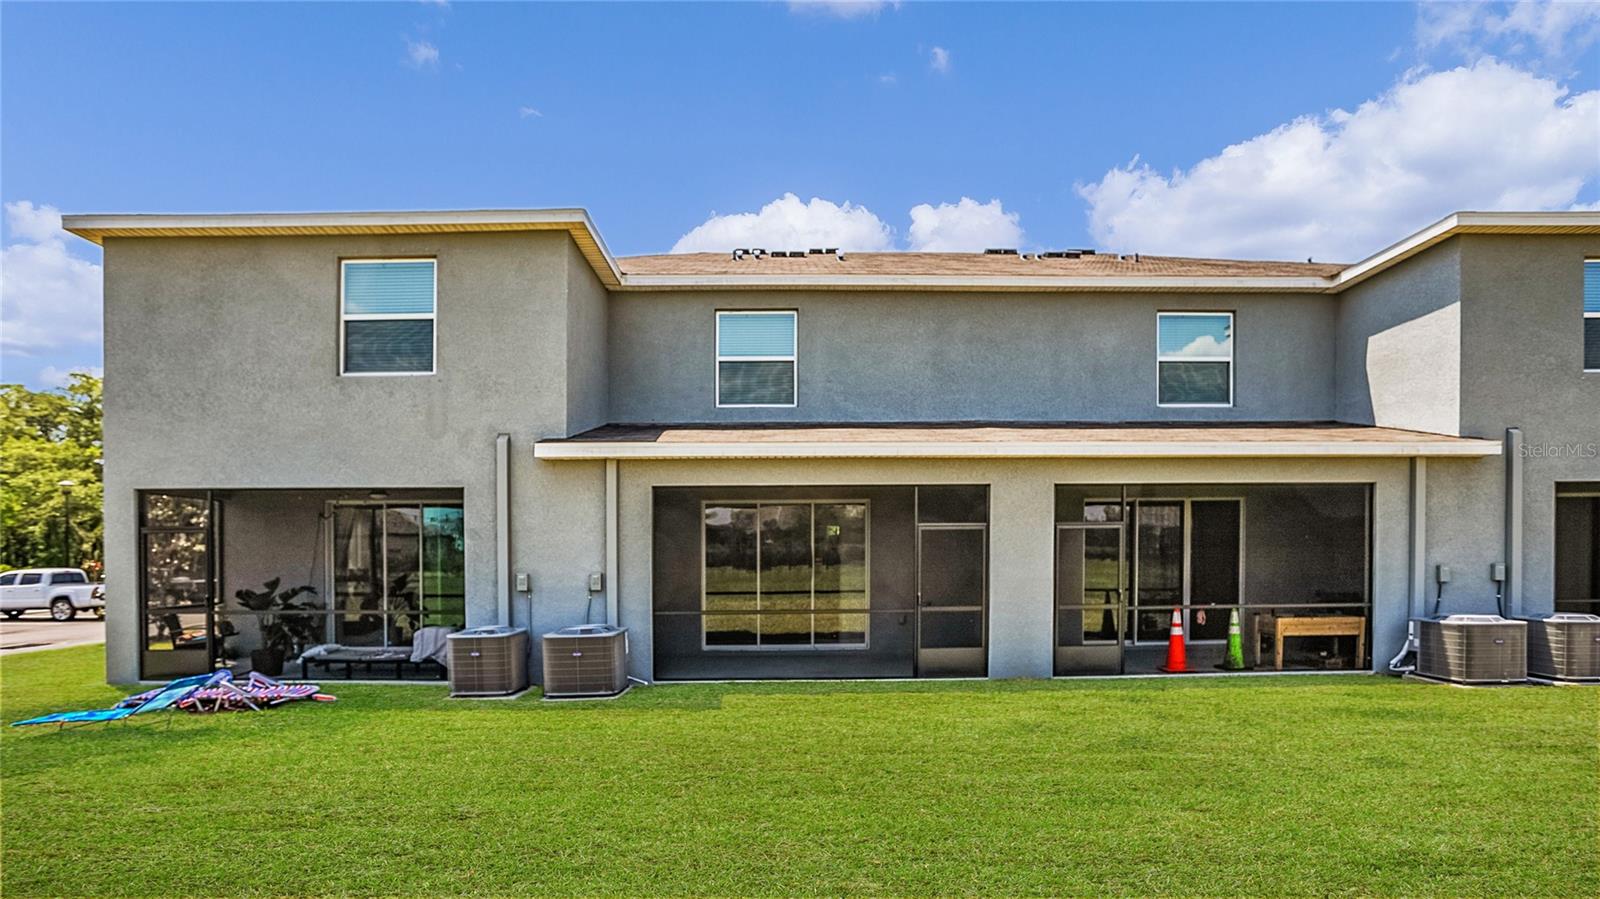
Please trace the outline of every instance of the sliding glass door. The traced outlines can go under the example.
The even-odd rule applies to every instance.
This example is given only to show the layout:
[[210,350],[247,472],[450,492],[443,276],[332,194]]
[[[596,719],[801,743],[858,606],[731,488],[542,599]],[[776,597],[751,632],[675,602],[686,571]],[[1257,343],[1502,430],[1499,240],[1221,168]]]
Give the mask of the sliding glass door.
[[330,601],[331,616],[329,641],[347,646],[380,646],[409,645],[416,630],[429,625],[460,626],[464,623],[464,533],[461,507],[410,503],[338,504],[333,506]]

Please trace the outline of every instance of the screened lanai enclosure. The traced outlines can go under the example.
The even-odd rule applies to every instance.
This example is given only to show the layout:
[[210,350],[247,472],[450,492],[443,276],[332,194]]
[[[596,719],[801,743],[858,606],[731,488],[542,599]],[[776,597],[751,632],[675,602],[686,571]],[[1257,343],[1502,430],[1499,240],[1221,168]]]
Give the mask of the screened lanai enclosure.
[[[990,510],[987,486],[859,486],[654,489],[653,607],[654,675],[661,679],[985,676],[989,666]],[[1006,603],[1050,606],[1053,626],[1035,639],[1051,642],[1057,676],[1153,673],[1164,662],[1174,611],[1185,628],[1191,668],[1209,671],[1223,659],[1231,614],[1238,612],[1247,664],[1263,670],[1344,670],[1370,667],[1372,501],[1369,484],[1115,485],[1058,485],[1052,556],[1036,563],[1054,569],[1054,596],[1006,597]]]
[[1061,485],[1056,490],[1055,670],[1058,675],[1155,673],[1165,661],[1175,611],[1183,626],[1190,668],[1213,671],[1223,660],[1231,617],[1238,614],[1246,665],[1267,670],[1367,668],[1371,628],[1371,505],[1369,485],[1245,485]]
[[657,488],[654,493],[653,618],[655,676],[662,679],[983,676],[987,672],[988,487],[942,485],[798,488]]
[[465,624],[464,521],[460,491],[365,490],[265,490],[145,492],[140,497],[141,677],[159,678],[225,668],[302,676],[439,679],[446,674],[440,660],[444,634]]

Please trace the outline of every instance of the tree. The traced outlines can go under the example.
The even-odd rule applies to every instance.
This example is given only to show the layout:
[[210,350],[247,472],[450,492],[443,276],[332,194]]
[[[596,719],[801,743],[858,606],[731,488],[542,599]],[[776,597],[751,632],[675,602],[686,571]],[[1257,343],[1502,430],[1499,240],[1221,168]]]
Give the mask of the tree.
[[[64,389],[37,392],[18,385],[0,385],[0,568],[57,565],[84,567],[98,574],[103,554],[102,489],[102,380],[86,373],[73,373]],[[61,481],[73,481],[72,487],[62,488]],[[66,517],[70,494],[70,522]]]

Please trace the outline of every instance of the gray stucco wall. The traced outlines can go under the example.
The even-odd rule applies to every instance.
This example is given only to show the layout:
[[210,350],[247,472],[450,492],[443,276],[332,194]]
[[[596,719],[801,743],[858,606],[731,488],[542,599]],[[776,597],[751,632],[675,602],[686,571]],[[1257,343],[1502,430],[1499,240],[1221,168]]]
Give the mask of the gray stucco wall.
[[608,294],[574,243],[569,240],[566,244],[566,278],[568,297],[566,324],[567,394],[567,433],[574,433],[601,425],[608,421]]
[[[769,292],[765,293],[630,292],[613,295],[610,320],[611,419],[620,422],[1034,420],[1325,420],[1333,417],[1333,354],[1336,305],[1333,297],[1278,295],[1008,294]],[[717,409],[714,395],[715,311],[758,308],[798,309],[797,407],[792,409]],[[1156,312],[1166,310],[1235,311],[1236,402],[1232,409],[1161,409],[1156,402]]]
[[[1600,258],[1600,236],[1526,236],[1473,235],[1462,237],[1463,345],[1462,407],[1463,433],[1499,439],[1510,426],[1522,428],[1525,442],[1523,511],[1522,606],[1527,613],[1550,612],[1554,599],[1555,483],[1600,480],[1600,373],[1582,372],[1582,274],[1584,258]],[[1497,501],[1503,481],[1503,468],[1490,465],[1477,467],[1474,477],[1452,478],[1441,487],[1475,518],[1488,519],[1488,528],[1501,535],[1504,501]],[[1496,558],[1468,557],[1469,570],[1480,583],[1485,580],[1477,570],[1505,554],[1497,550]],[[1446,530],[1439,537],[1465,547],[1466,539]]]
[[[1600,240],[1592,236],[1536,236],[1467,235],[1455,237],[1344,293],[1339,314],[1338,409],[1342,420],[1502,440],[1508,427],[1522,427],[1525,439],[1520,611],[1533,615],[1553,606],[1555,483],[1600,479],[1600,374],[1582,372],[1581,300],[1583,259],[1600,257]],[[1438,565],[1450,566],[1453,576],[1439,607],[1443,613],[1495,611],[1497,589],[1489,574],[1492,563],[1508,562],[1506,548],[1505,458],[1431,461],[1427,462],[1428,504],[1425,570],[1431,611]]]
[[[586,573],[600,568],[604,553],[600,465],[553,468],[534,464],[530,447],[537,438],[567,433],[570,239],[560,232],[505,235],[236,239],[111,239],[106,242],[106,539],[108,595],[108,675],[112,681],[131,681],[138,671],[136,490],[181,488],[454,488],[463,494],[466,531],[468,621],[473,625],[496,620],[494,449],[496,433],[512,434],[513,567],[534,573],[534,594],[515,598],[518,624],[580,614],[587,601]],[[438,260],[438,373],[432,376],[343,378],[338,375],[338,262],[341,257],[435,256]],[[592,398],[579,404],[587,423],[596,416]]]
[[1337,313],[1336,416],[1341,421],[1458,435],[1460,426],[1461,324],[1459,243],[1451,240],[1342,293]]

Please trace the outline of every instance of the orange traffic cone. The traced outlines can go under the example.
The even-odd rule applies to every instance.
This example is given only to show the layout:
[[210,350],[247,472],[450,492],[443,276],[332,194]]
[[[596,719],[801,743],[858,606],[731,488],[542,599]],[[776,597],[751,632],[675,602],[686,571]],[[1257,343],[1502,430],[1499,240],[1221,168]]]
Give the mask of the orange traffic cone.
[[1175,608],[1171,619],[1168,651],[1166,665],[1160,666],[1159,671],[1169,673],[1182,673],[1188,671],[1186,660],[1186,651],[1181,612]]

